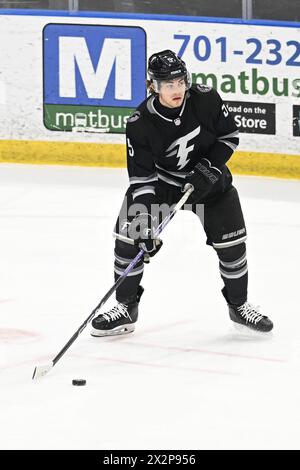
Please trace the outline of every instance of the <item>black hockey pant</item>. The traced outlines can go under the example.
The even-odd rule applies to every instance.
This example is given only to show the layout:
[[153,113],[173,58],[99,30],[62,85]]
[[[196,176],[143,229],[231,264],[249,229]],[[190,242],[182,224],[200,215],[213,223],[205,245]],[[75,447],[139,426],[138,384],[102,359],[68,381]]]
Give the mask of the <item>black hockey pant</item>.
[[[207,238],[207,244],[214,248],[219,258],[219,271],[224,283],[227,298],[230,303],[238,305],[244,303],[247,299],[248,272],[246,254],[246,228],[237,190],[233,185],[225,192],[219,194],[213,201],[196,205],[186,204],[183,209],[192,211],[198,216],[204,228]],[[120,213],[116,223],[114,235],[116,239],[115,246],[115,260],[114,269],[116,281],[139,251],[138,247],[127,242],[127,229],[135,215],[135,210],[131,211],[134,204],[130,187],[126,193]],[[144,263],[142,259],[134,268],[118,288],[116,294],[117,301],[127,303],[134,300],[143,275]],[[162,183],[158,187],[156,191],[157,204],[164,204],[164,208],[174,205],[182,196],[181,190]],[[159,221],[167,215],[164,209],[160,214]]]

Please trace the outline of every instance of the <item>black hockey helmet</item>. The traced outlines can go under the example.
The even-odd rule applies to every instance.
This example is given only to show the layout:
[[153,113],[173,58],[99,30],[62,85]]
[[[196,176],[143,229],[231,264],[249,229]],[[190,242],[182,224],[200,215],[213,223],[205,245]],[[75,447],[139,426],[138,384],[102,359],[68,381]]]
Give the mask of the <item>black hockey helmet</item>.
[[165,51],[158,52],[151,55],[148,61],[148,74],[151,81],[156,85],[156,83],[162,81],[171,80],[182,77],[186,79],[187,88],[189,88],[191,84],[190,74],[188,73],[185,62],[172,51],[170,50],[163,50]]

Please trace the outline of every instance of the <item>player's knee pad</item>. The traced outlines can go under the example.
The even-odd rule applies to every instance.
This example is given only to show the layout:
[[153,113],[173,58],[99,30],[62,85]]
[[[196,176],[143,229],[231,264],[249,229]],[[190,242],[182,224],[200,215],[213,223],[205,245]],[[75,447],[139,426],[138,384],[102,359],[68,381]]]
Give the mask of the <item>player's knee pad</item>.
[[122,257],[129,258],[133,259],[137,254],[139,250],[137,246],[136,245],[121,241],[117,239],[116,238],[115,245],[115,253],[118,255]]
[[244,242],[230,247],[219,249],[216,250],[217,254],[219,258],[220,262],[234,262],[246,254],[246,245]]
[[231,247],[216,250],[219,258],[219,267],[221,276],[226,279],[238,279],[243,276],[248,272],[247,264],[246,247],[245,242]]

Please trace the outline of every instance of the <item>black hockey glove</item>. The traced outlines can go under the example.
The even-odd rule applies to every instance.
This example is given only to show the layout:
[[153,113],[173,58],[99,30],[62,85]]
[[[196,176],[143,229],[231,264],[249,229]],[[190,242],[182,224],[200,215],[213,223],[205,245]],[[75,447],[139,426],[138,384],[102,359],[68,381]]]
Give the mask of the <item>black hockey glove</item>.
[[131,223],[129,230],[130,237],[134,240],[134,242],[139,248],[144,250],[144,263],[150,263],[150,257],[152,257],[158,252],[161,247],[163,243],[161,239],[155,237],[154,232],[155,231],[154,222],[152,216],[148,213],[142,213],[135,217],[135,218]]
[[194,168],[185,178],[183,188],[187,182],[188,183],[193,184],[194,190],[188,200],[195,203],[203,199],[203,198],[207,196],[219,179],[222,174],[221,170],[211,165],[211,163],[207,158],[202,158],[198,164]]

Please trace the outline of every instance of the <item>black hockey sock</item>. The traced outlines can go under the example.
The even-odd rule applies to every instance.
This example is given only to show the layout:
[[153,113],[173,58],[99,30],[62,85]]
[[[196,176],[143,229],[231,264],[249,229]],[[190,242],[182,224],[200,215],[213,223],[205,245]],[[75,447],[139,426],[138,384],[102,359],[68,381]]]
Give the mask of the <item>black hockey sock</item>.
[[225,285],[226,296],[229,303],[236,305],[240,305],[247,301],[248,273],[245,242],[231,247],[223,249],[217,251],[219,258],[219,267],[220,273]]
[[[117,289],[116,294],[116,298],[118,302],[127,303],[135,301],[137,293],[143,274],[144,265],[143,260],[140,260],[128,275],[121,285]],[[116,240],[115,247],[115,257],[114,270],[115,282],[126,269],[130,263],[135,257],[138,253],[139,249],[135,246]]]

